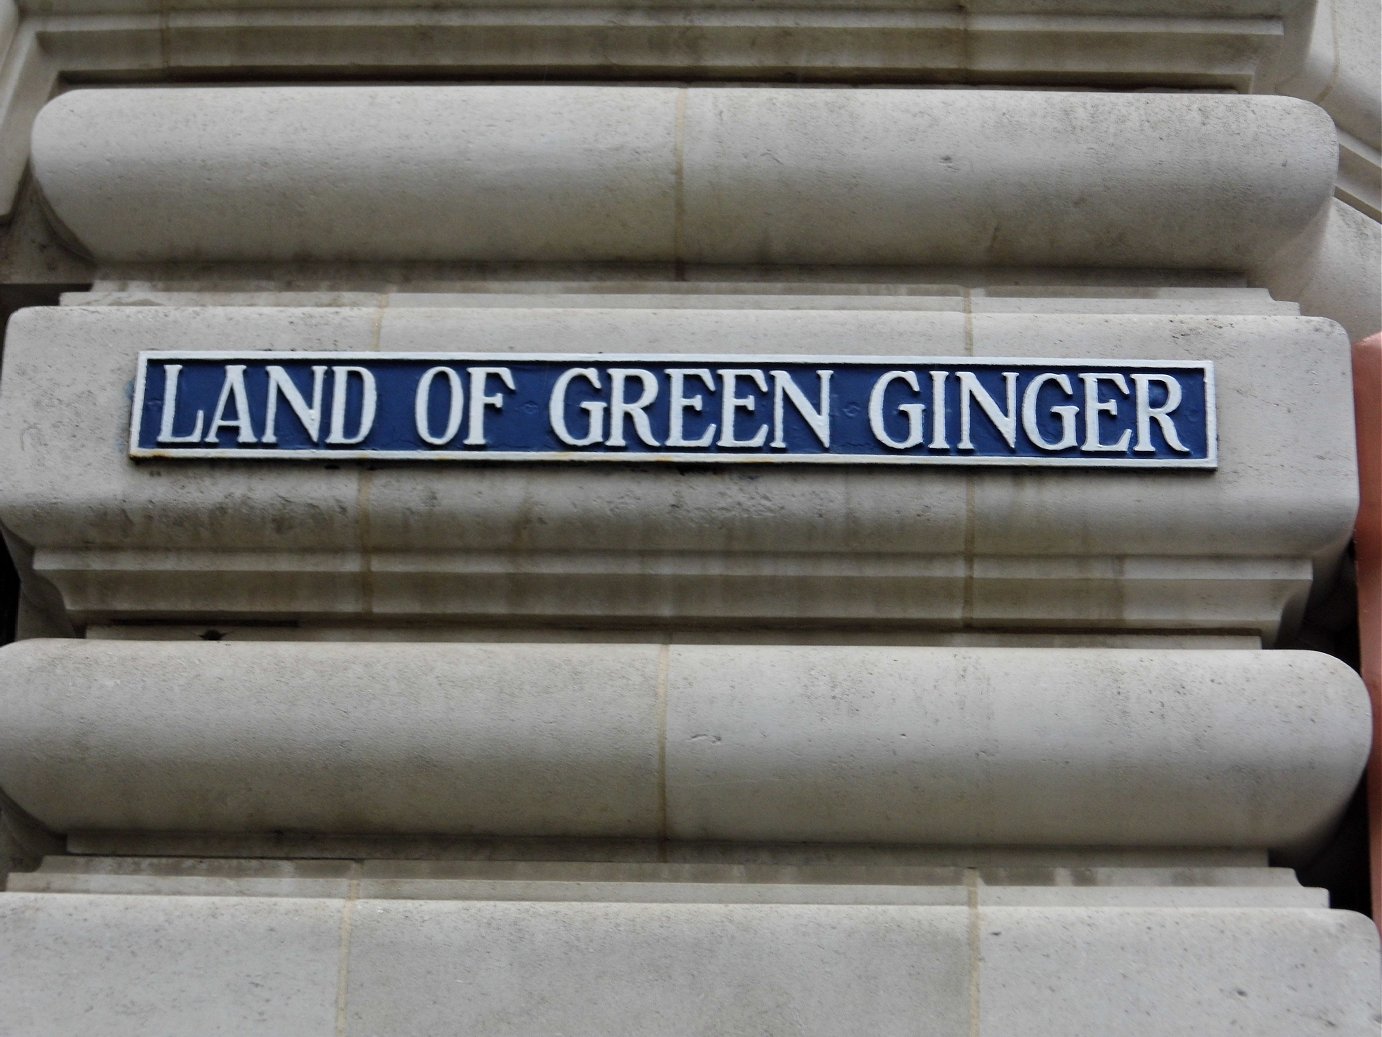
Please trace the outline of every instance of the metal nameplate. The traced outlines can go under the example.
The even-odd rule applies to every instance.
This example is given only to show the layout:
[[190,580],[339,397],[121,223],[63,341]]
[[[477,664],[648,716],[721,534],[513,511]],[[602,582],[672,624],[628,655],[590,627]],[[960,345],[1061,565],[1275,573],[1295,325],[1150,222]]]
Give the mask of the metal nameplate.
[[1212,469],[1218,466],[1213,365],[1207,361],[923,357],[280,352],[184,352],[141,352],[135,386],[130,453],[135,458],[767,463],[912,464]]

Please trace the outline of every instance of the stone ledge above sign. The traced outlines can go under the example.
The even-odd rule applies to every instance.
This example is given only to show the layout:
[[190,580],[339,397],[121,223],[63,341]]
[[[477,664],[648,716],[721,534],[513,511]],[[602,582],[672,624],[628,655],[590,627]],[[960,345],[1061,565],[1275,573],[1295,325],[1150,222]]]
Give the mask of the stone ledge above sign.
[[[1269,639],[1301,606],[1315,573],[1328,573],[1348,540],[1356,507],[1347,352],[1341,330],[1327,321],[1289,317],[972,314],[912,309],[740,309],[601,307],[597,297],[572,297],[568,307],[408,309],[99,307],[26,310],[12,319],[0,398],[0,522],[32,551],[32,573],[56,585],[74,621],[232,619],[611,623],[669,625],[878,623],[916,628],[1254,631]],[[501,356],[548,348],[585,353],[762,354],[1010,357],[1015,350],[1046,359],[1211,361],[1218,385],[1219,467],[1211,471],[1030,470],[878,465],[420,465],[399,462],[190,460],[134,462],[127,456],[137,357],[150,349],[212,354],[228,348],[390,357],[463,347]]]
[[[1286,32],[1283,14],[1294,6],[1282,0],[1157,0],[1132,7],[1124,0],[977,0],[960,7],[951,0],[914,0],[845,6],[806,0],[728,0],[711,6],[687,0],[641,4],[539,0],[523,4],[428,4],[413,0],[388,0],[363,7],[358,0],[171,0],[5,0],[0,3],[0,219],[13,216],[14,194],[28,161],[28,133],[41,106],[67,84],[101,82],[234,81],[280,78],[286,68],[309,69],[319,79],[459,81],[479,77],[580,81],[611,78],[663,82],[714,79],[833,83],[885,82],[1055,84],[1119,83],[1123,88],[1218,89],[1261,93]],[[1314,98],[1329,80],[1325,79],[1291,92]]]
[[1292,97],[1025,91],[527,86],[338,86],[76,90],[53,100],[40,114],[33,133],[33,172],[58,222],[99,262],[497,261],[1186,268],[1239,270],[1264,262],[1305,230],[1330,199],[1338,159],[1333,125],[1324,111]]

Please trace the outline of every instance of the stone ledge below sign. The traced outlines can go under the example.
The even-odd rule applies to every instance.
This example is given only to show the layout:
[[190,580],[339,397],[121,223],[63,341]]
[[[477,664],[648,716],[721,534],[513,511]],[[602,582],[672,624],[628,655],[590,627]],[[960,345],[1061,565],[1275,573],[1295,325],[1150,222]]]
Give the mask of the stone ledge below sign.
[[40,822],[56,832],[290,832],[353,835],[438,834],[1000,846],[1300,848],[1326,833],[1356,786],[1368,746],[1367,695],[1357,675],[1329,657],[1302,652],[568,644],[344,644],[34,640],[0,648],[0,789]]

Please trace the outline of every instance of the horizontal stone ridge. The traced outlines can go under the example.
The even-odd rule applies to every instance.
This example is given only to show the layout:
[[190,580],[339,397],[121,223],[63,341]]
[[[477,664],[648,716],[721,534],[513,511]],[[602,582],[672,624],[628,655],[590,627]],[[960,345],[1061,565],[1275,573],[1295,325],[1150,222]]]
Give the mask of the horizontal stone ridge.
[[347,644],[32,640],[0,649],[0,789],[54,830],[498,834],[762,841],[906,842],[915,844],[1294,847],[1324,832],[1353,791],[1368,748],[1368,703],[1357,674],[1327,656],[1296,652],[522,644]]
[[[550,901],[674,903],[909,904],[934,906],[1328,908],[1328,891],[1301,886],[1292,870],[1278,867],[1194,866],[1190,852],[1170,850],[1182,857],[1175,867],[1094,866],[1085,852],[1078,866],[1054,867],[1032,863],[958,866],[704,863],[524,860],[496,859],[276,859],[234,858],[49,856],[32,872],[11,872],[5,885],[8,892],[281,897],[356,897],[364,899]],[[663,853],[701,844],[662,845]],[[743,845],[715,844],[744,854]],[[598,841],[595,845],[609,853],[609,841]]]
[[[69,0],[18,0],[18,7],[25,12],[60,15],[104,13],[139,13],[160,10],[161,2],[173,12],[184,13],[206,7],[233,11],[296,8],[292,0],[219,0],[211,5],[195,0]],[[1196,17],[1244,17],[1278,15],[1290,8],[1286,0],[1149,0],[1137,6],[1138,13]],[[1127,13],[1127,4],[1118,0],[971,0],[966,10],[1008,14],[1052,14]],[[869,0],[856,6],[861,10],[953,12],[954,5],[947,0]],[[755,9],[801,15],[823,7],[817,0],[771,0],[755,5]],[[688,8],[703,13],[681,0],[655,0],[646,9],[684,13]],[[312,7],[319,9],[350,7],[356,0],[313,0]],[[418,0],[381,0],[371,6],[386,9],[414,7]],[[641,11],[619,11],[630,18]],[[538,3],[532,6],[540,10],[546,5]]]
[[77,90],[49,102],[33,128],[33,169],[52,211],[75,239],[100,261],[448,261],[681,261],[698,263],[1025,265],[1240,269],[1265,259],[1302,231],[1329,200],[1336,169],[1335,131],[1325,112],[1297,99],[1259,96],[920,90],[560,86],[340,86]]

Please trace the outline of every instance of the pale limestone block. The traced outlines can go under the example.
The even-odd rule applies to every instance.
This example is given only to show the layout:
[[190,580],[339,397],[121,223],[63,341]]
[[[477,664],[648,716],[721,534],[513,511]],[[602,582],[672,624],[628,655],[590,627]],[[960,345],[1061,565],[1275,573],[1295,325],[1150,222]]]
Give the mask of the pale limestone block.
[[337,87],[73,91],[49,103],[33,128],[33,168],[55,217],[101,261],[216,260],[403,260],[686,261],[712,263],[925,264],[1241,268],[1255,255],[1274,252],[1302,232],[1328,199],[1337,162],[1333,127],[1323,112],[1296,99],[1199,95],[973,91],[530,86]]
[[1361,340],[1382,329],[1382,229],[1377,220],[1336,199],[1322,221],[1315,239],[1302,248],[1292,248],[1279,255],[1264,272],[1264,280],[1279,297],[1298,300],[1303,313],[1336,319],[1345,329],[1351,342]]
[[[108,259],[139,260],[178,257],[204,259],[402,259],[505,258],[653,260],[671,254],[674,240],[675,103],[673,90],[520,86],[346,87],[86,91],[57,98],[34,126],[36,176],[65,200],[57,217],[91,252]],[[79,149],[103,167],[96,182],[88,183],[61,143],[75,130],[87,136]]]
[[503,1035],[554,1033],[600,1037],[658,1035],[838,1035],[842,1028],[862,1034],[953,1035],[968,1031],[970,954],[966,910],[956,907],[520,903],[362,900],[354,906],[347,1005],[349,1031],[407,1037],[445,1032]]
[[[852,7],[794,3],[731,2],[708,7],[678,0],[647,6],[598,1],[577,5],[545,0],[522,6],[455,4],[427,7],[405,0],[369,4],[291,0],[79,0],[17,4],[7,0],[5,16],[23,15],[8,66],[0,66],[0,210],[8,211],[28,157],[27,137],[39,108],[63,82],[164,82],[171,74],[218,82],[245,81],[298,69],[334,79],[471,79],[495,76],[547,81],[607,77],[612,69],[663,82],[688,79],[863,82],[1039,83],[1154,83],[1164,88],[1262,90],[1265,78],[1260,67],[1276,52],[1282,35],[1281,4],[1273,2],[1161,2],[1130,7],[1124,0],[1001,1],[961,6],[936,0]],[[1376,150],[1370,165],[1375,193]]]
[[1338,50],[1336,77],[1319,102],[1329,111],[1339,125],[1375,148],[1382,147],[1382,92],[1379,88],[1379,80],[1382,76],[1382,7],[1370,0],[1325,0],[1325,5],[1331,7]]
[[380,323],[379,348],[383,351],[457,350],[532,353],[779,355],[958,355],[965,350],[963,299],[953,289],[938,297],[859,296],[842,298],[748,292],[728,297],[706,293],[681,297],[677,306],[669,296],[621,295],[610,301],[604,294],[515,294],[442,297],[440,306],[429,293],[392,297]]
[[[28,641],[4,649],[12,665],[4,688],[16,721],[0,737],[0,786],[56,829],[487,833],[615,836],[655,833],[659,825],[656,648],[606,645],[597,652],[562,646],[400,646],[200,643],[165,652],[137,642]],[[64,691],[38,675],[59,658]]]
[[1336,122],[1340,132],[1341,162],[1336,193],[1341,199],[1376,222],[1382,202],[1382,173],[1379,169],[1379,150],[1382,146],[1382,92],[1377,88],[1382,72],[1382,9],[1372,0],[1318,0],[1314,3],[1298,5],[1287,18],[1283,51],[1270,78],[1271,90],[1308,99],[1322,106]]
[[[75,622],[141,617],[201,619],[357,617],[379,623],[432,619],[547,622],[553,617],[644,625],[827,622],[907,624],[934,630],[986,625],[1091,630],[1255,630],[1269,640],[1300,611],[1314,571],[1327,576],[1351,530],[1355,503],[1343,338],[1329,323],[1295,318],[976,312],[967,336],[962,313],[918,308],[713,308],[584,307],[583,295],[566,307],[506,305],[420,309],[217,307],[92,307],[21,311],[10,328],[0,422],[0,519],[33,550],[31,571],[54,584]],[[1220,468],[1215,473],[1021,472],[846,466],[469,465],[431,466],[127,459],[129,386],[141,348],[376,349],[588,350],[932,354],[1212,359],[1219,370]]]
[[1327,200],[1336,159],[1332,128],[1322,112],[1292,99],[1212,97],[1193,95],[957,91],[691,90],[686,101],[684,257],[693,261],[944,264],[1241,268],[1246,257],[1274,250],[1301,232]]
[[[69,608],[93,595],[117,611],[138,610],[160,600],[158,608],[212,615],[227,597],[247,603],[261,616],[282,608],[309,613],[358,613],[367,607],[368,588],[362,575],[359,477],[355,471],[292,465],[274,472],[237,464],[215,471],[179,464],[140,468],[127,460],[130,412],[136,354],[143,349],[287,348],[352,351],[373,349],[377,319],[371,310],[310,309],[271,316],[245,308],[202,309],[180,322],[158,309],[137,307],[113,323],[102,310],[32,308],[13,315],[6,333],[6,376],[0,390],[0,465],[5,527],[35,550],[34,569],[63,590]],[[101,574],[111,566],[99,553],[112,551],[128,575],[113,584]],[[295,559],[291,568],[275,561],[275,550]]]
[[1079,555],[1061,563],[1066,570],[1099,565],[1104,558],[1141,554],[1206,554],[1224,562],[1261,552],[1260,544],[1273,543],[1281,558],[1316,559],[1322,566],[1332,564],[1348,539],[1357,504],[1352,438],[1351,381],[1346,337],[1334,322],[1286,317],[1184,318],[1070,316],[1039,321],[1014,315],[975,314],[972,325],[975,356],[1008,356],[1014,353],[1055,357],[1093,357],[1115,353],[1169,359],[1214,359],[1217,395],[1219,468],[1212,473],[1099,472],[1074,480],[1065,472],[1037,480],[1011,471],[988,473],[975,483],[974,544],[978,555]]
[[325,900],[3,893],[0,904],[0,1018],[7,1033],[29,1037],[61,1037],[98,1033],[105,1037],[170,1037],[174,1035],[336,1037],[341,901]]
[[1378,6],[1368,0],[1321,0],[1313,4],[1302,4],[1287,22],[1286,52],[1278,63],[1279,77],[1273,88],[1278,92],[1303,97],[1321,105],[1333,117],[1339,130],[1340,162],[1335,196],[1376,223],[1382,212],[1382,117],[1378,86],[1382,44]]
[[1085,651],[726,647],[674,645],[670,650],[667,733],[667,809],[670,835],[682,839],[840,840],[993,845],[1288,845],[1323,835],[1353,791],[1366,750],[1367,705],[1357,675],[1333,659],[1309,653]]
[[56,539],[88,547],[233,549],[268,544],[295,551],[348,552],[360,543],[355,474],[297,465],[271,472],[258,466],[232,465],[214,472],[181,463],[140,469],[128,460],[129,421],[137,354],[142,350],[298,349],[332,351],[361,351],[373,349],[376,319],[372,310],[309,309],[272,315],[238,308],[203,308],[172,321],[165,310],[140,307],[114,314],[103,309],[31,308],[14,314],[6,332],[5,379],[0,389],[0,430],[6,527],[36,548],[56,546],[52,532],[65,526],[73,536]]
[[751,841],[1060,846],[1298,847],[1324,834],[1355,787],[1367,749],[1367,699],[1356,673],[1322,655],[1287,652],[517,644],[345,644],[35,640],[0,649],[0,789],[53,831],[268,832],[666,838]]
[[1191,1034],[1251,1034],[1255,1037],[1303,1037],[1326,1034],[1341,1037],[1375,1037],[1382,1022],[1379,1010],[1379,954],[1376,928],[1364,916],[1338,911],[1306,910],[985,908],[979,910],[981,1034],[995,1037],[1024,1033],[1049,1033],[1069,1037],[1155,1037]]
[[984,908],[842,905],[487,902],[6,894],[0,901],[7,939],[0,946],[0,1014],[11,1032],[42,1037],[73,1034],[246,1034],[432,1033],[701,1034],[904,1034],[1027,1033],[1047,1021],[1061,1035],[1226,1033],[1372,1035],[1378,1026],[1376,933],[1363,917],[1319,910]]

